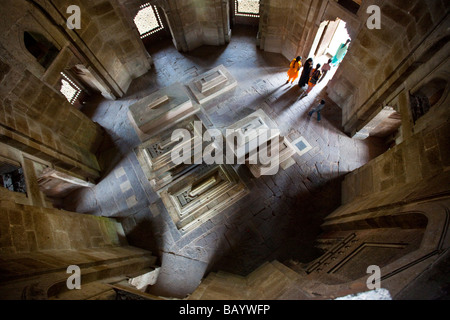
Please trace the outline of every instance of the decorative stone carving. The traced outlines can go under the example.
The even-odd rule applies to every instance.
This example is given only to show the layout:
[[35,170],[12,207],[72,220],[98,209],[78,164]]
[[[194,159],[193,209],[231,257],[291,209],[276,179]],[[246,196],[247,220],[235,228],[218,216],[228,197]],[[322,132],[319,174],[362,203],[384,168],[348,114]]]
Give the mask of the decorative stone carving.
[[[276,174],[280,167],[285,170],[296,162],[292,157],[297,152],[297,148],[290,143],[285,137],[280,136],[276,125],[261,108],[253,113],[230,126],[226,129],[225,133],[227,148],[232,150],[238,159],[245,155],[245,162],[254,176],[258,178],[262,175],[271,175]],[[269,163],[265,164],[261,162],[260,154],[273,159]],[[274,162],[272,152],[278,152],[278,158]],[[272,148],[272,145],[277,139],[278,147]],[[251,160],[252,154],[255,154],[256,162]],[[230,135],[235,135],[238,139],[231,139]]]
[[233,89],[237,86],[237,82],[231,74],[223,65],[219,65],[219,66],[215,68],[210,70],[205,73],[194,78],[188,85],[188,86],[195,97],[200,104],[203,104]]
[[157,134],[173,126],[177,123],[197,113],[201,108],[197,105],[193,104],[184,86],[178,82],[168,87],[162,89],[138,101],[130,106],[128,115],[129,119],[141,141],[145,141]]
[[[172,135],[174,128],[165,131],[151,138],[142,144],[138,146],[135,150],[138,160],[147,178],[156,192],[169,183],[180,177],[185,173],[195,167],[194,160],[196,157],[196,152],[201,152],[205,146],[202,140],[202,132],[198,132],[194,124],[195,121],[200,121],[196,115],[179,123],[176,127],[178,129],[185,129],[189,131],[191,139],[182,144],[177,140],[172,142]],[[174,147],[181,148],[186,144],[190,145],[192,159],[191,164],[181,164],[177,165],[172,162],[171,155]],[[206,129],[203,126],[202,131]]]
[[180,179],[166,186],[160,193],[162,200],[177,228],[182,233],[188,233],[227,208],[250,192],[230,165],[198,165],[192,170],[188,172]]

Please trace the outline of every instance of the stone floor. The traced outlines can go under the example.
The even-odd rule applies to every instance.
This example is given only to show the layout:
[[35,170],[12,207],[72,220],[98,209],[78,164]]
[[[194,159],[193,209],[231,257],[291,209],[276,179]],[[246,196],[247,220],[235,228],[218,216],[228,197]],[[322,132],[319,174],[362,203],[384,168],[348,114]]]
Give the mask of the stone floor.
[[[221,270],[243,275],[247,274],[266,261],[292,259],[306,264],[321,254],[314,246],[314,241],[320,232],[322,219],[340,205],[340,183],[345,174],[361,166],[386,150],[384,144],[376,139],[354,140],[341,131],[341,109],[327,98],[324,88],[327,81],[320,82],[306,98],[299,99],[301,89],[296,85],[286,85],[286,73],[289,61],[280,54],[263,52],[255,46],[256,28],[234,28],[231,43],[221,47],[205,46],[188,53],[180,53],[174,47],[170,39],[162,41],[148,50],[155,62],[152,70],[132,83],[126,96],[115,101],[109,101],[102,98],[90,102],[81,110],[106,129],[107,137],[100,151],[99,159],[105,171],[103,177],[93,189],[79,189],[64,200],[64,209],[101,216],[115,217],[121,219],[129,244],[150,250],[159,257],[162,268],[157,284],[150,289],[151,293],[174,297],[183,297],[192,292],[207,272]],[[127,117],[128,107],[137,100],[159,89],[178,81],[186,84],[191,78],[221,64],[225,65],[238,82],[238,86],[226,101],[210,103],[202,108],[202,119],[209,121],[219,130],[261,108],[278,124],[282,134],[292,141],[302,136],[313,148],[302,156],[295,155],[295,165],[273,176],[266,176],[259,179],[253,178],[245,166],[236,168],[251,191],[246,197],[182,238],[157,195],[153,192],[140,167],[133,150],[140,142]],[[326,106],[322,113],[322,121],[318,122],[315,115],[310,119],[306,113],[321,100],[326,99]]]

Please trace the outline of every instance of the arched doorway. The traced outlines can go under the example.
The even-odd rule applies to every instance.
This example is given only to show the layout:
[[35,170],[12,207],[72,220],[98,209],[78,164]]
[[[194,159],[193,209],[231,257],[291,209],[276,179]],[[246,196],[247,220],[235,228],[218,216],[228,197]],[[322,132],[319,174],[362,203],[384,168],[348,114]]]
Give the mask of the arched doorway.
[[45,69],[48,69],[59,53],[59,51],[52,42],[48,40],[42,35],[38,33],[25,31],[24,34],[24,41],[25,47],[31,55],[35,57],[37,62]]
[[[335,63],[331,64],[331,69],[323,80],[330,81],[343,59],[346,53],[346,49],[343,50],[339,48],[349,40],[352,40],[346,26],[346,22],[338,18],[335,20],[326,20],[321,23],[317,32],[308,57],[312,57],[315,65],[318,63],[322,66],[335,57]],[[340,53],[340,58],[336,57],[338,50]]]

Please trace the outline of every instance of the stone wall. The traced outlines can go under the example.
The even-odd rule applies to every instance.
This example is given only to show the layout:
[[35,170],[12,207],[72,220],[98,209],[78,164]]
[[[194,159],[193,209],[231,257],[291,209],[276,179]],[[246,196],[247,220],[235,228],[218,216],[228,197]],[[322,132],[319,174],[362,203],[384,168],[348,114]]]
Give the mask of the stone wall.
[[102,129],[69,103],[62,94],[58,93],[36,77],[23,66],[13,68],[16,60],[12,58],[8,61],[3,61],[4,54],[0,62],[2,73],[0,80],[0,137],[3,142],[31,154],[39,156],[54,163],[62,166],[66,169],[76,171],[86,177],[97,178],[100,169],[94,154],[98,147],[103,135]]
[[[311,262],[305,264],[290,260],[283,263],[276,261],[266,262],[245,277],[224,272],[210,273],[187,299],[198,300],[260,299],[279,300],[327,300],[372,290],[368,285],[374,283],[371,278],[373,271],[368,266],[378,266],[380,270],[380,288],[388,291],[391,298],[395,300],[410,297],[421,297],[418,299],[448,299],[448,271],[442,269],[448,262],[448,249],[450,245],[448,218],[450,202],[448,198],[432,201],[411,203],[390,208],[386,208],[361,215],[358,220],[347,221],[343,218],[336,224],[327,226],[327,231],[317,239],[325,253]],[[427,280],[433,285],[422,287]]]
[[[66,281],[70,275],[66,271],[69,265],[78,265],[81,270],[81,282],[82,288],[89,283],[115,277],[125,279],[126,275],[135,274],[154,265],[156,259],[148,251],[128,246],[121,224],[113,219],[80,214],[59,210],[26,205],[15,202],[3,191],[0,195],[0,295],[0,299],[47,299],[62,292],[67,291]],[[85,298],[89,297],[89,291],[82,291],[81,297]]]
[[266,51],[280,53],[290,60],[294,57],[300,55],[306,58],[315,35],[312,29],[322,2],[318,0],[309,1],[279,0],[264,0],[260,2],[261,10],[261,14],[259,30],[260,48]]
[[2,255],[7,254],[11,254],[39,252],[47,250],[77,250],[93,248],[114,247],[127,244],[123,233],[122,226],[113,219],[80,214],[65,211],[51,208],[45,208],[20,204],[9,200],[2,191],[0,204],[1,234],[1,249]]
[[3,185],[0,186],[0,197],[5,200],[9,200],[15,203],[25,205],[32,205],[42,207],[52,207],[51,203],[46,198],[40,189],[38,183],[37,172],[41,163],[36,163],[29,155],[25,154],[19,150],[0,142],[0,163],[8,163],[21,168],[24,176],[25,188],[25,193],[13,191],[3,187]]
[[155,1],[156,5],[162,8],[169,24],[174,43],[178,50],[186,52],[194,49],[203,45],[222,45],[229,42],[231,36],[229,2],[222,0],[215,0],[211,1],[203,0],[198,1],[188,0],[180,1],[172,0],[166,1]]
[[[262,0],[261,5],[261,17],[259,31],[259,47],[266,51],[281,53],[289,60],[296,56],[309,57],[314,40],[321,23],[325,21],[334,21],[338,18],[346,22],[346,27],[352,40],[347,54],[327,88],[328,96],[342,108],[343,117],[342,122],[345,132],[353,136],[359,131],[386,106],[396,106],[396,110],[402,114],[402,126],[399,142],[426,126],[420,125],[414,130],[409,109],[409,100],[401,97],[401,103],[394,101],[397,96],[404,94],[431,73],[437,73],[434,69],[441,65],[440,69],[444,71],[449,51],[448,41],[449,11],[450,7],[447,2],[439,0],[427,1],[416,0],[412,1],[397,0],[393,1],[363,1],[357,13],[352,13],[332,0],[316,1],[300,1]],[[367,29],[366,22],[370,15],[367,11],[368,5],[378,5],[381,10],[381,29]],[[427,69],[428,74],[417,74],[418,68]],[[441,77],[448,80],[448,73],[442,71]]]
[[[151,59],[145,49],[133,22],[119,1],[92,1],[88,3],[79,1],[8,1],[2,2],[2,9],[8,12],[0,24],[0,133],[1,141],[80,176],[94,180],[99,177],[100,168],[95,154],[103,138],[103,130],[76,108],[60,93],[62,72],[68,73],[83,70],[84,88],[88,94],[99,92],[109,98],[117,98],[124,95],[133,79],[147,72],[150,68]],[[24,39],[26,31],[41,36],[57,50],[57,55],[48,66],[43,66],[27,49]],[[65,23],[70,14],[66,12],[68,5],[78,5],[81,10],[81,29],[69,29]]]
[[[389,150],[382,155],[374,159],[362,167],[346,175],[343,184],[342,204],[349,204],[354,200],[372,197],[383,194],[379,199],[378,204],[385,203],[395,203],[402,199],[402,195],[406,195],[414,190],[418,194],[425,182],[429,181],[435,184],[433,191],[437,192],[438,188],[442,188],[442,192],[450,192],[450,186],[442,179],[448,175],[450,167],[450,135],[449,124],[448,122],[428,132],[421,131],[402,143]],[[423,195],[428,193],[425,189]]]
[[76,47],[86,62],[93,70],[97,79],[104,87],[104,95],[109,95],[114,98],[119,98],[125,94],[132,80],[146,73],[151,67],[151,58],[145,50],[131,16],[128,15],[121,2],[117,0],[105,1],[91,1],[87,2],[66,0],[67,1],[54,1],[54,9],[49,12],[58,24],[66,24],[64,19],[70,16],[66,12],[68,6],[73,5],[79,6],[81,10],[81,29],[69,30],[65,28],[70,42]]
[[[450,178],[450,135],[448,118],[445,122],[419,131],[378,157],[347,175],[342,184],[342,205],[325,218],[321,227],[324,232],[317,240],[318,247],[325,250],[324,255],[309,265],[309,272],[318,276],[314,277],[317,281],[323,274],[323,281],[339,281],[329,277],[325,273],[342,273],[343,278],[352,273],[350,267],[354,262],[356,268],[362,268],[361,264],[383,264],[381,271],[383,288],[388,288],[393,296],[423,296],[414,284],[418,276],[424,274],[446,259],[445,253],[449,245],[448,224],[450,189],[448,182]],[[362,239],[364,234],[371,233],[378,238],[364,239],[363,247],[353,248],[353,241]],[[439,279],[434,294],[441,295],[440,288],[446,285]],[[365,251],[372,253],[363,259]],[[355,238],[346,242],[347,237]]]
[[[363,1],[357,15],[360,22],[360,27],[354,35],[348,52],[333,80],[329,83],[327,92],[334,101],[340,105],[343,111],[343,125],[346,132],[353,135],[365,125],[383,107],[389,104],[389,97],[395,91],[401,89],[408,77],[421,65],[432,60],[437,51],[443,49],[448,41],[441,40],[448,36],[448,14],[450,7],[446,2],[437,0],[429,1],[398,1]],[[369,15],[366,11],[368,5],[379,5],[381,12],[381,29],[367,29],[366,24]],[[402,111],[405,117],[410,116],[403,110],[396,111]],[[448,47],[444,50],[448,53]]]

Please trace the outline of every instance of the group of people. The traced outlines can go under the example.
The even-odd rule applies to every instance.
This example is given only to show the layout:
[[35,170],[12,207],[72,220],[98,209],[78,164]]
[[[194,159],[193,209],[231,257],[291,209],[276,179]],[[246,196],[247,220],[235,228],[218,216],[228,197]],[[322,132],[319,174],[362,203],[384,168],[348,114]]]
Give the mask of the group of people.
[[[313,65],[313,58],[308,58],[305,62],[298,84],[301,89],[308,83],[308,89],[304,93],[306,96],[316,84],[321,82],[326,75],[331,69],[331,65],[332,59],[329,59],[327,63],[322,66],[318,63],[314,69]],[[291,83],[292,85],[299,76],[302,65],[301,61],[302,57],[299,56],[291,62],[290,67],[287,73],[288,77],[286,84]]]
[[[330,59],[322,66],[318,63],[314,69],[313,59],[309,58],[305,61],[301,75],[298,84],[301,89],[307,84],[308,84],[307,90],[303,92],[302,96],[306,96],[312,89],[316,84],[321,82],[325,78],[326,74],[330,71],[332,66],[338,66],[341,62],[347,52],[348,46],[350,42],[350,38],[346,42],[341,44],[332,59]],[[302,68],[302,57],[298,56],[290,62],[290,67],[287,73],[288,77],[286,84],[290,83],[293,84],[295,80],[299,77],[301,66]]]
[[[285,84],[291,83],[292,85],[296,79],[300,76],[300,78],[298,84],[301,89],[307,84],[308,88],[302,93],[301,98],[308,95],[309,92],[313,89],[316,84],[321,82],[325,78],[326,74],[330,71],[332,66],[336,67],[340,64],[347,52],[348,46],[350,42],[350,38],[345,42],[340,45],[335,55],[322,66],[318,62],[314,69],[314,63],[312,58],[308,58],[303,65],[303,69],[300,75],[300,70],[302,67],[302,57],[298,56],[290,62],[289,70],[287,71],[288,79]],[[320,112],[323,108],[325,104],[325,100],[321,100],[318,106],[312,109],[308,114],[310,118],[314,112],[317,112],[317,120],[320,121],[321,117]]]

